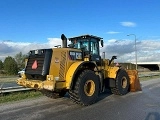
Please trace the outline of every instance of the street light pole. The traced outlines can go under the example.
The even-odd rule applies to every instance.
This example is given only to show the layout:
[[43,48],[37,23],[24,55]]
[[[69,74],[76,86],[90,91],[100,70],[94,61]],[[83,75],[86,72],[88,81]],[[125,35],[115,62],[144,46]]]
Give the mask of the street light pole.
[[137,69],[137,53],[136,40],[136,35],[134,34],[130,34],[126,35],[129,36],[133,35],[135,38],[135,57],[136,67],[136,71]]

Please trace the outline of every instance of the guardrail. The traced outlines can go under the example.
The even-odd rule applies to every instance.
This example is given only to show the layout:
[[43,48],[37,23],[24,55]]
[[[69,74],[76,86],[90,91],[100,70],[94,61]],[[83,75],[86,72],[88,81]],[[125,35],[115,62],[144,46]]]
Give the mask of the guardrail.
[[160,74],[158,73],[152,73],[148,74],[139,74],[139,78],[146,77],[147,77],[160,76]]
[[[32,90],[32,88],[26,88],[22,86],[17,86],[19,85],[15,86],[9,87],[4,86],[5,83],[1,83],[3,84],[0,84],[0,94],[12,92],[15,92],[28,90]],[[140,73],[139,75],[139,78],[146,77],[160,76],[160,72],[155,72],[157,73],[153,72],[148,72],[144,73]]]
[[25,88],[21,86],[13,86],[15,87],[10,87],[2,88],[1,86],[0,90],[0,94],[12,92],[16,92],[20,91],[31,90],[31,88]]

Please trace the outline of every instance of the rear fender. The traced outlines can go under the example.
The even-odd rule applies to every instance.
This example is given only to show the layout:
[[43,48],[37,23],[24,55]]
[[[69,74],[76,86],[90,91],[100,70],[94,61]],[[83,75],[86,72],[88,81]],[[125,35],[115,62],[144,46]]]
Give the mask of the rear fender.
[[77,76],[79,71],[83,69],[84,67],[82,66],[90,66],[87,68],[92,70],[97,66],[92,62],[86,61],[82,61],[80,62],[76,62],[71,65],[67,72],[66,77],[66,87],[67,89],[71,89],[72,87],[74,82],[78,76]]
[[107,70],[106,78],[109,78],[116,79],[117,74],[120,69],[118,68],[120,67],[109,67]]

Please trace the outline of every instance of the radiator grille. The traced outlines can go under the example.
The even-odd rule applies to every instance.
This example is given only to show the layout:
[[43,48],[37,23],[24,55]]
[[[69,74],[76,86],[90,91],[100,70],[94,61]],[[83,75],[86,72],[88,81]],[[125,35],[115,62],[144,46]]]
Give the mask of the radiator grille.
[[[44,61],[44,55],[38,55],[36,56],[30,56],[26,67],[26,73],[31,74],[42,74],[43,67]],[[32,69],[32,66],[35,60],[37,61],[37,65],[38,65],[37,69]]]
[[[38,50],[34,50],[30,51],[30,53],[27,64],[25,71],[26,77],[29,79],[39,79],[44,80],[46,79],[46,75],[49,74],[50,63],[51,61],[52,53],[52,49],[40,49]],[[34,68],[33,66],[35,62],[36,60],[36,67]]]
[[65,79],[65,75],[66,61],[66,52],[61,52],[61,56],[60,67],[59,76],[61,80],[64,80]]

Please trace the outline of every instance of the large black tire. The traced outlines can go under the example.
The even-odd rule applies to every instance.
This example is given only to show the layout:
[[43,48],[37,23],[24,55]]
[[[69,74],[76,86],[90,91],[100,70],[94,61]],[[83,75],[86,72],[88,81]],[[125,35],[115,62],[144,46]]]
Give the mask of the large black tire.
[[76,81],[74,87],[73,85],[73,90],[69,92],[71,99],[75,101],[75,102],[85,106],[90,105],[96,102],[97,98],[98,98],[99,90],[99,80],[97,76],[93,71],[89,70],[85,70],[81,72],[78,77]]
[[124,95],[128,93],[129,91],[129,85],[130,85],[129,81],[129,77],[126,71],[122,69],[121,68],[118,72],[117,76],[116,77],[116,86],[111,88],[111,92],[116,95]]

